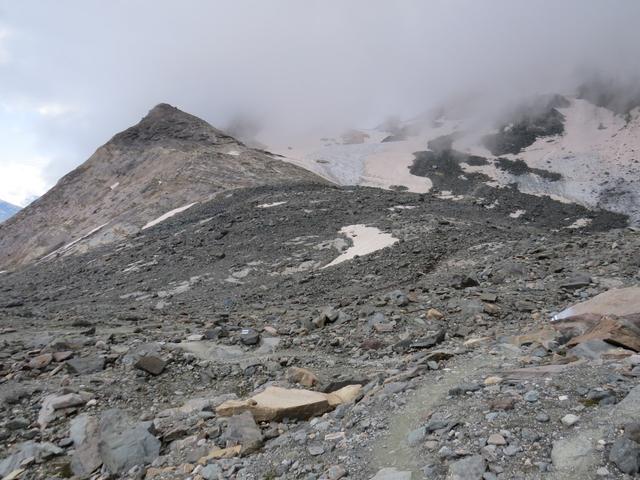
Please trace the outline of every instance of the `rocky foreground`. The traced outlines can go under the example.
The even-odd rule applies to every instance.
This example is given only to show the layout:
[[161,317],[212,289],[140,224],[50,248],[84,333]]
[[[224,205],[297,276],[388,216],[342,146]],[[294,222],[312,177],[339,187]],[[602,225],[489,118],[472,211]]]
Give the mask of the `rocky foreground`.
[[[508,204],[476,198],[454,201],[401,192],[301,185],[243,190],[194,207],[124,241],[0,275],[0,478],[297,479],[435,479],[630,478],[640,470],[640,340],[639,235],[618,215],[583,208],[524,196]],[[399,240],[385,249],[323,268],[350,247],[351,241],[338,233],[345,226],[362,224],[375,227]],[[518,201],[527,203],[526,216],[510,217]]]

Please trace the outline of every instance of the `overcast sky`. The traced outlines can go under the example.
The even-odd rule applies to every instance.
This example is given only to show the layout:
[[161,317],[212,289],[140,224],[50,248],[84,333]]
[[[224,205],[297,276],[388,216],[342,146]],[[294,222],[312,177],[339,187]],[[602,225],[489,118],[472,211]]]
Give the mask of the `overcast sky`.
[[479,94],[487,106],[503,104],[533,93],[566,92],[575,86],[583,72],[594,71],[619,76],[637,72],[640,59],[640,1],[634,0],[403,0],[393,1],[361,0],[229,0],[0,0],[0,198],[21,205],[52,186],[56,180],[88,158],[94,150],[117,132],[137,122],[156,103],[169,102],[222,128],[236,115],[252,115],[275,133],[293,136],[328,125],[370,126],[389,115],[412,116],[458,95]]

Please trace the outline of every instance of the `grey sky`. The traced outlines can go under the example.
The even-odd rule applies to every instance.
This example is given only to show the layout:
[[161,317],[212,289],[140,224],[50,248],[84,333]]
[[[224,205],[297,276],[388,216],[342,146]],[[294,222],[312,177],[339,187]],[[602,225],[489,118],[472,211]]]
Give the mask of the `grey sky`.
[[169,102],[222,128],[236,115],[251,115],[261,120],[274,135],[297,135],[329,124],[339,126],[373,125],[389,115],[412,116],[459,95],[475,94],[487,111],[497,110],[525,95],[572,90],[584,72],[601,72],[616,77],[637,73],[640,59],[640,2],[633,0],[485,0],[422,0],[418,1],[336,0],[309,1],[291,0],[183,0],[0,0],[0,198],[22,204],[31,196],[40,194],[117,132],[138,121],[155,103]]

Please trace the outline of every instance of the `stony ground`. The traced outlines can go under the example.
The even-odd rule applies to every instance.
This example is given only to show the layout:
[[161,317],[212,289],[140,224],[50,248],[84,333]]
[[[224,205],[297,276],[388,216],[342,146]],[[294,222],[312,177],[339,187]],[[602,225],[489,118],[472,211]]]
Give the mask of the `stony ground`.
[[[569,349],[558,332],[550,333],[550,318],[558,311],[610,289],[638,284],[640,238],[619,216],[546,200],[536,209],[527,204],[536,200],[509,190],[510,201],[473,197],[455,201],[401,192],[299,185],[290,187],[241,190],[189,210],[122,243],[0,275],[0,460],[0,474],[13,478],[78,478],[399,479],[629,478],[620,470],[634,471],[620,459],[638,458],[640,446],[630,438],[628,423],[640,420],[636,373],[638,358],[629,351],[589,360]],[[270,385],[333,392],[344,385],[362,385],[357,398],[317,417],[302,419],[281,418],[256,424],[251,416],[224,417],[215,408],[230,398],[244,399]],[[400,240],[394,246],[324,269],[350,243],[337,231],[355,223],[375,226]],[[514,201],[526,204],[527,216],[511,219]],[[593,219],[585,229],[567,228],[583,217]]]

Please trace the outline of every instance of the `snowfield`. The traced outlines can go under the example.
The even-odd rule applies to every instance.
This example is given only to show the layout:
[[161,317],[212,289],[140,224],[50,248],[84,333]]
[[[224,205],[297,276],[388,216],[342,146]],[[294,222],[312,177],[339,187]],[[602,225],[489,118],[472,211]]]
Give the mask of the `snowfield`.
[[353,245],[328,264],[321,268],[324,269],[352,259],[356,256],[361,256],[369,254],[394,244],[400,240],[390,234],[382,232],[377,228],[360,224],[346,226],[341,229],[339,233],[344,234],[352,240]]

